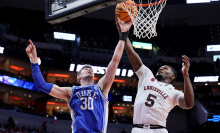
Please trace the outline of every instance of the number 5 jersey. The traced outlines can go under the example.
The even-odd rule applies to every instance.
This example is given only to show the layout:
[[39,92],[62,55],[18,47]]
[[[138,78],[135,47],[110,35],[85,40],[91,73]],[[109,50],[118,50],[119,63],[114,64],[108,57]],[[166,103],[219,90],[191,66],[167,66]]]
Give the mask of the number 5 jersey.
[[84,87],[78,86],[73,86],[71,97],[68,103],[68,105],[71,110],[71,116],[73,121],[72,124],[72,133],[104,133],[106,132],[108,117],[108,105],[109,103],[104,96],[101,91],[98,85],[96,84],[92,84],[94,85]]
[[183,96],[183,92],[177,90],[170,84],[165,83],[157,81],[154,76],[150,69],[148,68],[144,65],[143,64],[137,72],[136,70],[136,73],[139,79],[138,85],[138,89],[134,105],[134,109],[133,124],[151,124],[160,125],[166,127],[166,121],[168,114],[172,108],[179,104],[179,96]]

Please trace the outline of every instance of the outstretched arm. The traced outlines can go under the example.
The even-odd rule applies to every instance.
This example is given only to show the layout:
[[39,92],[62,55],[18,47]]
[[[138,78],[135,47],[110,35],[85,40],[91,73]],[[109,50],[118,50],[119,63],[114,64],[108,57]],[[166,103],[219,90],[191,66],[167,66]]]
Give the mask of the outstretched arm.
[[[120,36],[120,39],[116,47],[112,58],[107,68],[106,73],[99,81],[98,84],[101,88],[102,90],[102,92],[106,99],[108,99],[108,94],[112,84],[115,77],[115,75],[118,65],[123,53],[125,42],[125,41],[127,37],[125,38]],[[130,28],[132,24],[132,22],[125,23],[121,21],[120,20],[119,25],[120,27],[124,33],[129,31]]]
[[184,97],[180,97],[179,100],[180,107],[184,109],[189,109],[193,107],[194,103],[194,94],[192,85],[189,77],[189,73],[188,73],[190,65],[190,61],[188,57],[185,55],[182,56],[183,59],[181,60],[185,63],[182,63],[182,71],[184,79]]
[[[127,38],[125,48],[125,50],[128,56],[134,71],[136,72],[142,65],[143,63],[141,59],[137,53],[135,52],[129,39],[130,38]],[[116,17],[116,24],[119,34],[121,34],[121,29],[118,22],[118,21]]]
[[57,98],[63,99],[67,101],[69,100],[70,94],[72,88],[70,87],[60,87],[54,84],[48,83],[46,83],[43,77],[38,64],[37,57],[36,47],[35,46],[31,40],[29,40],[29,44],[26,49],[26,52],[28,56],[31,60],[32,72],[33,79],[36,87],[41,90],[48,94]]

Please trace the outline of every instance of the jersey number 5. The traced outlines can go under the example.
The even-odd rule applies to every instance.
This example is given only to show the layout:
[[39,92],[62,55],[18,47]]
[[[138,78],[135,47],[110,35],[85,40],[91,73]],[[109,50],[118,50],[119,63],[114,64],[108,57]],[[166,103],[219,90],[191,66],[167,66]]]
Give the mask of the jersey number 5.
[[80,100],[82,100],[83,103],[84,104],[79,107],[83,110],[89,109],[87,110],[93,110],[93,98],[89,97],[81,97]]
[[154,95],[150,94],[149,94],[146,100],[145,104],[146,106],[151,107],[154,105],[154,99],[158,98]]

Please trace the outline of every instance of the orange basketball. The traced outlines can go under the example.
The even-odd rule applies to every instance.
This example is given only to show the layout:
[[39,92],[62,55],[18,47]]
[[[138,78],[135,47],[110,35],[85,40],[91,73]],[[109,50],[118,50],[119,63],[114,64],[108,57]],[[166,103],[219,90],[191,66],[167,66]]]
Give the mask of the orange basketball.
[[123,7],[124,5],[121,3],[117,4],[115,11],[117,17],[121,20],[125,22],[127,22],[131,21],[131,19],[128,13],[124,8],[127,8],[129,12],[130,12],[134,15],[136,16],[137,14],[137,6],[135,6],[133,1],[131,0],[126,1],[130,3],[126,3],[125,1],[125,5],[127,7]]

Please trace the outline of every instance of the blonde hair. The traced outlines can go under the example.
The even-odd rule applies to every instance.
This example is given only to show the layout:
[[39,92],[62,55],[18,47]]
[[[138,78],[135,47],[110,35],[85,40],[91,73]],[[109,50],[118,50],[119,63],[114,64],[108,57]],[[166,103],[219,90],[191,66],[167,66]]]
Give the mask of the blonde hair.
[[81,73],[81,71],[85,68],[91,68],[92,70],[92,66],[88,64],[86,64],[78,71],[77,76],[77,83],[81,84],[80,83],[80,81],[78,77]]

